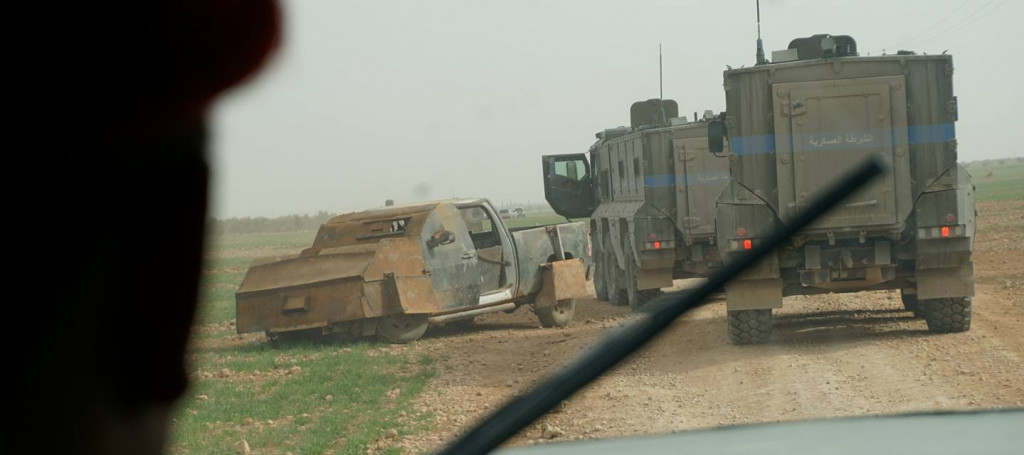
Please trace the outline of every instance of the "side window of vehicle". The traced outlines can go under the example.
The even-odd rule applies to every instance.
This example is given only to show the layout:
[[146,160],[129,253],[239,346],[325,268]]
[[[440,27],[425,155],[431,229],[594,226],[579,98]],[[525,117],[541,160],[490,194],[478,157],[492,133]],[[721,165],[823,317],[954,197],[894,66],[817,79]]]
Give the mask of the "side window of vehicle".
[[584,160],[575,160],[571,161],[561,161],[555,162],[554,171],[556,175],[566,178],[571,181],[577,182],[582,180],[586,174],[586,166]]
[[495,222],[491,218],[487,211],[482,207],[477,206],[475,207],[467,207],[459,210],[468,229],[474,245],[475,249],[482,249],[500,245],[500,241],[495,228]]

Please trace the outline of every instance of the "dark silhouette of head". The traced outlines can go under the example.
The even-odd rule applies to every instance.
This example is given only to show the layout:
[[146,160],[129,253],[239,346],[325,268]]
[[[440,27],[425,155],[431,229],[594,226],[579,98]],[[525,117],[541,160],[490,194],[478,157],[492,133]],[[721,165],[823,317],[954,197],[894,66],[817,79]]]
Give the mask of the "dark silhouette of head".
[[275,48],[279,35],[279,12],[273,0],[192,0],[145,2],[36,2],[8,12],[8,57],[17,69],[10,84],[15,120],[9,124],[7,176],[8,214],[12,216],[8,251],[8,347],[15,384],[8,389],[13,392],[14,452],[159,453],[163,448],[172,405],[187,387],[184,353],[195,310],[206,215],[208,169],[206,160],[207,110],[219,93],[253,75]]

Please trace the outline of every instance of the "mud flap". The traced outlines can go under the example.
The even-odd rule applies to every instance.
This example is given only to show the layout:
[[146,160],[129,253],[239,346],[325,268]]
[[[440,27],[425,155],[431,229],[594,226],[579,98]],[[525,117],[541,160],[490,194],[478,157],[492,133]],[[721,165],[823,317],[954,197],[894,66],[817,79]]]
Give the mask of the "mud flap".
[[969,262],[958,267],[935,269],[920,269],[916,272],[917,288],[917,295],[919,300],[952,297],[970,297],[974,295],[973,262]]
[[579,258],[547,263],[540,266],[542,270],[542,286],[534,301],[535,307],[553,306],[560,300],[584,297],[589,294],[586,284],[586,268],[583,260]]
[[782,292],[783,284],[781,278],[770,278],[766,279],[735,279],[726,284],[727,310],[773,309],[782,307]]
[[769,309],[782,308],[782,299],[783,281],[780,275],[778,256],[774,254],[769,254],[746,270],[736,278],[726,284],[727,310]]
[[666,288],[673,286],[673,268],[665,268],[663,269],[656,269],[650,270],[642,269],[638,270],[637,277],[637,289],[642,290]]

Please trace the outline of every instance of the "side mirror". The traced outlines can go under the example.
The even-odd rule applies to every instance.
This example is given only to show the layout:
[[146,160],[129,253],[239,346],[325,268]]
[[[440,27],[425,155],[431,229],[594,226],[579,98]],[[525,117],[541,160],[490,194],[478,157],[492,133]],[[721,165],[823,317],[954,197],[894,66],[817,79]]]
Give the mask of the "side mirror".
[[455,236],[453,232],[445,230],[441,230],[434,233],[433,236],[426,241],[427,246],[431,248],[442,245],[453,243],[455,240]]
[[709,151],[719,157],[724,151],[724,138],[727,134],[724,123],[721,119],[715,119],[708,122],[708,143]]

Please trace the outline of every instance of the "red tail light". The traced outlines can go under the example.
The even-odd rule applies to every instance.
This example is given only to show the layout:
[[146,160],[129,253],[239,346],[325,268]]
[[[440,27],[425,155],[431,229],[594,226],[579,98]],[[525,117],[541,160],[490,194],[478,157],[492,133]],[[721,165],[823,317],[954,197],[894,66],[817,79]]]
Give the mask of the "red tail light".
[[950,233],[950,230],[948,226],[944,226],[942,227],[941,228],[941,237],[949,237]]
[[660,249],[661,245],[661,243],[660,241],[656,241],[653,243],[654,249]]
[[752,240],[748,239],[744,239],[743,242],[743,246],[744,250],[748,250],[752,249]]

